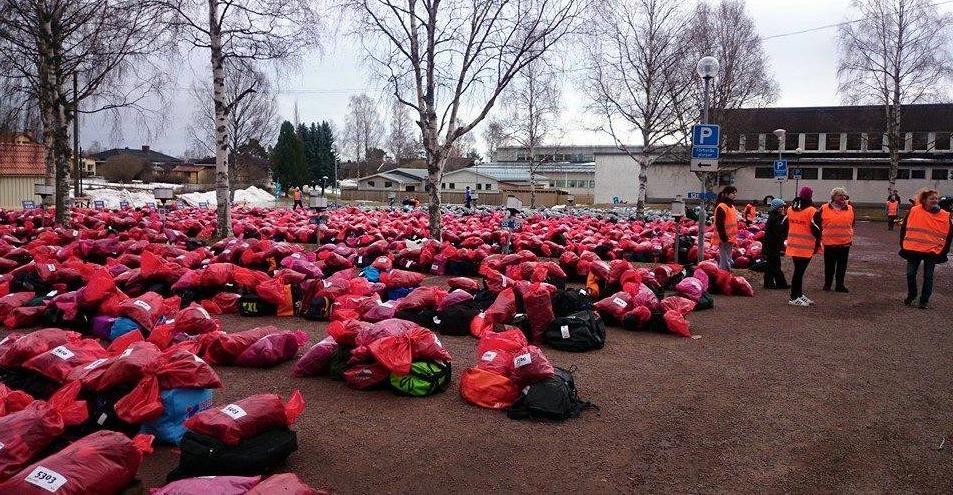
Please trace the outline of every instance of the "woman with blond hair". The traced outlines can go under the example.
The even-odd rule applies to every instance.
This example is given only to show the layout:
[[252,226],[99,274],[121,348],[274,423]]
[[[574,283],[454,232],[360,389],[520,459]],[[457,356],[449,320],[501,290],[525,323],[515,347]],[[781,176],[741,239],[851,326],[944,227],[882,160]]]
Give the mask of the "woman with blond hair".
[[846,189],[838,187],[831,190],[831,200],[820,207],[815,215],[814,222],[821,230],[821,242],[824,254],[825,274],[823,290],[829,292],[836,280],[835,292],[848,292],[845,283],[846,269],[851,245],[853,241],[855,217],[853,207],[849,203]]
[[922,289],[919,293],[919,308],[926,309],[933,289],[934,265],[946,262],[953,233],[950,212],[943,210],[939,205],[939,192],[931,189],[923,189],[916,194],[917,203],[909,211],[901,227],[901,245],[900,256],[907,260],[907,277],[908,293],[904,303],[910,306],[918,296],[917,283],[917,274],[920,264],[924,264]]

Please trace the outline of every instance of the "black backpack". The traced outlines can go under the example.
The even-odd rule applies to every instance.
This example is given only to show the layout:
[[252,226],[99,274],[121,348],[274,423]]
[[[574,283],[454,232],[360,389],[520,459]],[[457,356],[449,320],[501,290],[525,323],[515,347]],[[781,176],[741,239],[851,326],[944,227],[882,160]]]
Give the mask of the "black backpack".
[[24,391],[36,399],[44,400],[48,400],[62,385],[56,381],[52,380],[41,374],[25,368],[0,368],[0,382],[11,389]]
[[713,296],[709,292],[704,292],[697,302],[696,306],[693,309],[693,311],[698,311],[712,309],[714,308],[714,300]]
[[586,310],[568,316],[556,318],[549,326],[544,334],[544,341],[551,347],[555,349],[573,352],[581,352],[603,348],[605,344],[606,332],[604,323],[597,313],[590,310]]
[[507,412],[508,417],[512,419],[529,419],[561,421],[579,416],[582,411],[593,408],[598,408],[594,404],[579,399],[571,370],[567,370],[556,367],[554,377],[536,383],[524,388],[520,396]]
[[178,467],[166,476],[169,482],[184,478],[202,476],[254,476],[268,473],[281,465],[298,448],[296,433],[286,428],[281,428],[262,433],[254,437],[245,440],[234,446],[229,446],[214,438],[187,431],[180,442],[179,449],[181,453]]
[[323,296],[316,296],[308,300],[301,300],[299,314],[306,319],[314,321],[328,321],[333,308],[333,302],[329,297]]
[[436,330],[445,335],[468,335],[471,322],[482,310],[474,300],[467,300],[446,307],[436,313]]
[[435,310],[428,308],[421,308],[417,309],[405,309],[395,312],[394,318],[412,322],[422,327],[432,330],[436,330],[438,327],[437,321],[442,321],[437,315]]
[[484,289],[480,290],[473,294],[473,299],[476,303],[479,308],[483,311],[487,310],[495,301],[497,296],[498,295],[488,290]]
[[558,318],[568,316],[586,310],[592,309],[593,302],[587,291],[583,289],[570,288],[557,291],[552,298],[552,303],[554,315]]
[[273,304],[263,300],[256,294],[244,294],[239,298],[238,305],[239,314],[243,316],[268,316],[277,314],[277,307]]

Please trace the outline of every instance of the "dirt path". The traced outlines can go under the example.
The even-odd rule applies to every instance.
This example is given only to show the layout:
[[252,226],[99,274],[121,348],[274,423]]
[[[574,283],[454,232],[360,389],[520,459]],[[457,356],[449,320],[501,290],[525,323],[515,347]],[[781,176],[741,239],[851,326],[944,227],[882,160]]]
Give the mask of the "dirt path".
[[[342,493],[652,493],[901,492],[948,493],[953,485],[953,459],[950,442],[938,451],[942,439],[953,433],[953,329],[950,324],[953,271],[947,264],[938,268],[933,310],[924,311],[901,306],[905,288],[896,239],[880,224],[861,223],[851,259],[848,295],[820,292],[823,262],[816,258],[809,269],[805,292],[817,302],[817,308],[789,308],[785,291],[759,291],[755,299],[717,297],[715,310],[690,316],[696,340],[610,329],[606,349],[581,355],[545,350],[554,365],[579,367],[576,376],[581,395],[602,408],[560,425],[511,421],[503,414],[465,404],[456,389],[461,371],[475,362],[473,338],[443,337],[454,356],[454,387],[438,397],[423,399],[400,398],[388,392],[358,392],[330,379],[291,379],[290,364],[271,370],[219,369],[227,388],[217,396],[217,403],[268,390],[286,395],[299,388],[309,404],[298,425],[300,448],[287,467],[313,484]],[[177,460],[171,449],[162,448],[144,463],[139,475],[150,486],[158,485]],[[298,319],[281,319],[277,324],[323,336],[323,327]],[[272,323],[266,320],[229,317],[223,326],[231,331]]]

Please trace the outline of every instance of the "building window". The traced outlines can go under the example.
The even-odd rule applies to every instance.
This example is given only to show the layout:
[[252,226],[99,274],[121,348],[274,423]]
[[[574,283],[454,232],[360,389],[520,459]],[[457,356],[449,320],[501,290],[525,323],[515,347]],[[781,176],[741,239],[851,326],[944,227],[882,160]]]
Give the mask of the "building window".
[[853,168],[846,168],[838,167],[834,168],[830,167],[824,167],[822,173],[823,180],[853,180]]
[[922,169],[914,169],[910,171],[910,178],[913,179],[925,179],[926,173],[926,171]]
[[477,183],[476,186],[476,190],[482,190],[482,183]]
[[912,132],[912,149],[920,151],[928,149],[928,133],[924,132]]
[[728,134],[725,139],[725,150],[735,150],[742,151],[741,138],[741,134]]
[[758,151],[759,147],[759,134],[744,134],[744,151]]
[[889,174],[889,168],[858,168],[857,180],[869,180],[884,181],[888,180]]
[[415,186],[409,185],[411,186],[405,186],[405,191],[408,192],[415,192]]
[[774,150],[775,151],[779,150],[779,139],[773,134],[765,134],[765,150],[770,151]]
[[386,181],[384,183],[384,187],[387,188],[389,188],[393,186],[392,182]]
[[848,133],[846,137],[846,149],[850,151],[857,151],[861,149],[861,137],[862,137],[860,133]]
[[441,183],[441,189],[446,189],[446,183]]
[[799,147],[799,133],[787,133],[785,136],[785,149],[792,151]]
[[948,180],[949,176],[949,172],[948,169],[933,169],[931,175],[931,180]]
[[841,135],[838,133],[828,133],[826,136],[826,145],[825,149],[828,150],[836,151],[840,149],[840,141]]
[[910,179],[910,170],[908,169],[898,169],[897,174],[897,179],[900,179],[905,180]]
[[455,183],[449,183],[449,189],[454,190],[455,190]]
[[489,191],[489,190],[493,189],[492,188],[490,183],[486,183],[485,186],[485,190]]
[[375,188],[375,181],[368,181],[368,186],[373,188],[374,186]]
[[938,150],[950,150],[951,140],[951,132],[938,132],[935,136],[935,143],[933,149]]
[[755,167],[755,179],[774,179],[773,167]]
[[805,141],[804,150],[809,150],[813,151],[819,149],[819,134],[815,133],[809,133],[805,135]]
[[594,189],[595,187],[595,180],[590,180],[589,183],[589,187]]
[[577,181],[573,180],[569,180],[568,182],[568,186],[567,187],[571,188],[575,188],[576,186]]
[[868,133],[868,140],[867,147],[868,151],[882,151],[884,148],[883,141],[884,143],[884,138],[882,133]]
[[[818,168],[800,168],[801,172],[801,180],[818,180]],[[795,167],[789,167],[789,178],[793,180],[793,172]]]

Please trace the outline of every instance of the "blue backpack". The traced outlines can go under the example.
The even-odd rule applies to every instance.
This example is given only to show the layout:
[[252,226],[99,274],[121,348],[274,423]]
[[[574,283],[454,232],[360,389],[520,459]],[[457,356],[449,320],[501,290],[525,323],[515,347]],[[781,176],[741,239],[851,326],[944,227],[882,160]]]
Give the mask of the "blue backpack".
[[397,288],[389,290],[387,296],[388,300],[392,301],[400,299],[406,296],[412,292],[414,288]]
[[109,340],[114,340],[119,337],[133,331],[141,329],[140,325],[133,320],[125,317],[119,317],[114,322],[110,330]]
[[186,431],[184,424],[187,419],[202,411],[211,407],[213,394],[211,389],[193,389],[177,388],[161,391],[161,398],[164,408],[163,414],[155,420],[143,423],[141,429],[141,433],[152,434],[161,442],[178,445]]

